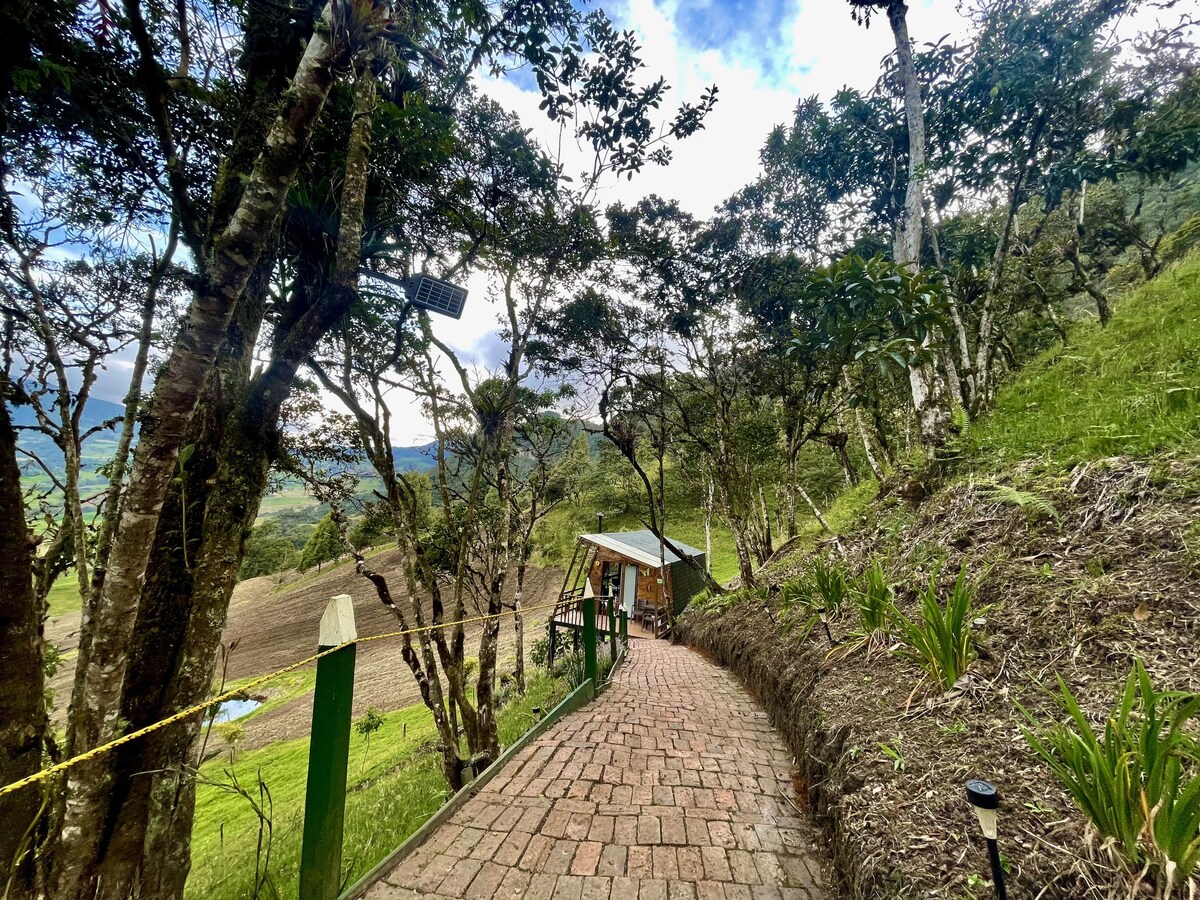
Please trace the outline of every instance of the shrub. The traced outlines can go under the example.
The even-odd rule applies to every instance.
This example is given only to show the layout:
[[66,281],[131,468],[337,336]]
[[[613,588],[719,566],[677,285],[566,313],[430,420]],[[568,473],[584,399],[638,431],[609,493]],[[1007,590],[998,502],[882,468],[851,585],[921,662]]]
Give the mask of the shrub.
[[810,581],[813,595],[829,616],[834,616],[840,613],[850,593],[847,575],[844,565],[840,563],[830,563],[819,557],[813,561],[810,571]]
[[[565,679],[572,690],[576,689],[586,680],[585,663],[583,651],[576,653],[569,653],[556,658],[554,675]],[[597,652],[598,687],[606,682],[615,664],[615,660],[607,646],[599,646]]]
[[533,641],[530,648],[530,659],[535,667],[544,667],[548,661],[549,637],[544,635]]
[[810,578],[802,574],[780,584],[780,603],[785,634],[800,630],[799,639],[804,641],[819,619],[817,611],[819,604]]
[[299,561],[300,555],[290,538],[281,533],[278,522],[274,520],[268,520],[254,528],[246,542],[244,556],[238,575],[239,580],[273,574],[296,567]]
[[1117,856],[1133,870],[1150,869],[1158,873],[1162,897],[1168,897],[1177,886],[1196,890],[1195,878],[1200,860],[1200,751],[1195,737],[1185,729],[1200,710],[1200,694],[1156,691],[1141,661],[1136,661],[1121,695],[1106,722],[1102,739],[1098,736],[1060,676],[1058,703],[1068,715],[1068,721],[1041,725],[1018,704],[1030,727],[1021,729],[1031,748],[1047,765],[1099,833],[1106,837]]
[[889,613],[894,607],[894,592],[886,577],[882,565],[877,559],[863,571],[858,587],[853,593],[861,634],[867,636],[886,631]]
[[234,721],[223,723],[217,727],[218,732],[228,747],[231,761],[236,759],[237,752],[240,748],[245,736],[245,731],[244,727],[241,723]]
[[585,669],[583,653],[566,653],[556,658],[554,666],[553,674],[566,680],[569,686],[573,690],[581,685],[585,679]]
[[369,748],[372,735],[384,725],[384,719],[379,710],[374,707],[370,707],[362,719],[355,723],[354,728],[357,733],[364,738],[364,750],[362,762],[360,768],[360,775],[365,769],[369,755]]
[[747,588],[743,587],[736,590],[715,594],[705,590],[692,599],[688,608],[693,607],[705,614],[722,614],[748,599],[754,598],[765,600],[767,591],[763,588]]
[[812,593],[810,582],[803,576],[797,576],[780,584],[779,589],[781,605],[785,611],[800,607],[813,606],[811,601]]
[[846,571],[841,563],[830,563],[819,557],[812,561],[805,572],[781,584],[780,588],[781,606],[783,611],[785,631],[792,632],[799,628],[801,641],[807,637],[818,621],[821,610],[831,617],[839,615],[850,592]]
[[938,601],[937,572],[932,575],[927,586],[920,594],[920,615],[914,619],[909,619],[893,605],[891,609],[892,629],[905,648],[897,651],[898,655],[917,662],[943,691],[949,691],[964,673],[974,657],[971,629],[975,586],[967,580],[967,570],[965,562],[958,574],[951,593],[944,606]]
[[875,560],[863,572],[858,582],[851,592],[858,621],[858,625],[845,643],[829,652],[830,660],[843,659],[866,647],[868,654],[882,648],[887,635],[889,615],[894,607],[894,592],[879,561]]

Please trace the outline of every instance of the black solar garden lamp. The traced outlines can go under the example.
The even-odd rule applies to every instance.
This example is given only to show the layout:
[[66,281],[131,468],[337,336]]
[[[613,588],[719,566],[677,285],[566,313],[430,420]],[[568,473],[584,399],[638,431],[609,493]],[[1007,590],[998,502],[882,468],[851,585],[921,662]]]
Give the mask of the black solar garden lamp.
[[407,304],[435,313],[457,319],[461,318],[467,295],[467,289],[422,273],[406,278],[400,278],[365,268],[359,268],[360,275],[403,290]]
[[837,646],[839,642],[835,640],[831,632],[828,622],[828,617],[826,607],[819,607],[818,612],[819,620],[823,627],[829,643],[831,647]]
[[998,834],[998,817],[999,795],[995,787],[987,781],[975,779],[966,783],[967,798],[974,810],[987,845],[993,880],[998,900],[1007,900],[1004,878],[997,842]]

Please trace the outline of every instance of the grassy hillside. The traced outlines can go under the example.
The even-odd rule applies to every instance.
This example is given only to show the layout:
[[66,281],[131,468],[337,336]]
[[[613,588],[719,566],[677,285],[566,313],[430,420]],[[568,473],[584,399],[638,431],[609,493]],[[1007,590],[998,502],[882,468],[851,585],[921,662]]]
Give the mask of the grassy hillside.
[[1061,468],[1081,461],[1117,455],[1148,457],[1166,452],[1196,452],[1200,445],[1200,256],[1194,255],[1122,299],[1106,329],[1091,321],[1074,329],[1071,344],[1048,350],[999,391],[993,412],[968,432],[964,445],[969,467],[982,471],[1024,460],[1043,460]]
[[[277,743],[252,751],[213,759],[201,766],[192,849],[192,865],[185,896],[197,900],[240,900],[253,897],[296,897],[308,755],[308,738]],[[437,736],[430,713],[419,704],[383,716],[384,725],[371,736],[369,750],[363,735],[352,730],[343,863],[347,884],[357,879],[408,837],[446,800],[447,793],[435,747]],[[550,709],[565,692],[564,682],[541,674],[531,680],[527,694],[504,706],[498,715],[501,744],[510,744],[535,721],[532,708]],[[255,891],[256,872],[261,887]]]

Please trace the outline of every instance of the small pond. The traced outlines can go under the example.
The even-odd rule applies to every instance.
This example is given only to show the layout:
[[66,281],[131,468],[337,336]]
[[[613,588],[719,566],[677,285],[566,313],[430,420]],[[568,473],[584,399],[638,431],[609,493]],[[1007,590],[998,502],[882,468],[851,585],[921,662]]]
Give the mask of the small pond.
[[220,703],[212,718],[212,722],[219,723],[232,721],[245,716],[262,705],[260,701],[252,699],[241,700],[233,699]]

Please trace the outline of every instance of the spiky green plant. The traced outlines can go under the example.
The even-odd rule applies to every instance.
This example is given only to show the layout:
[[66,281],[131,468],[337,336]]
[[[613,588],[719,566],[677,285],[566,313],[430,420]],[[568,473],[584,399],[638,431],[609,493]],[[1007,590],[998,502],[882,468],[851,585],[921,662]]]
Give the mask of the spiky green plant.
[[974,613],[972,606],[977,587],[968,580],[965,561],[957,577],[951,592],[944,605],[938,600],[937,571],[932,575],[928,584],[921,592],[919,614],[915,619],[909,619],[894,604],[889,612],[892,630],[904,646],[896,651],[898,655],[917,662],[943,691],[949,691],[964,673],[975,656],[971,632]]
[[785,634],[796,634],[799,640],[805,640],[817,621],[815,595],[810,578],[803,573],[779,584],[779,593],[781,622]]
[[894,607],[894,592],[879,560],[874,560],[871,565],[864,569],[857,588],[854,592],[855,605],[858,616],[861,634],[870,635],[886,631],[889,611]]
[[780,607],[783,629],[786,634],[796,634],[799,640],[805,640],[818,620],[817,609],[819,602],[810,576],[804,572],[790,579],[781,583],[779,587]]
[[859,624],[841,645],[830,650],[829,661],[844,659],[863,649],[870,654],[881,648],[887,639],[889,614],[894,606],[894,591],[879,560],[874,560],[863,572],[850,592]]
[[1200,694],[1156,690],[1140,659],[1126,678],[1124,688],[1104,726],[1103,737],[1099,737],[1065,682],[1059,676],[1057,700],[1068,720],[1041,725],[1023,706],[1017,706],[1029,725],[1021,730],[1033,751],[1044,760],[1095,829],[1109,841],[1109,846],[1130,871],[1154,870],[1162,898],[1186,887],[1194,893],[1200,857],[1200,748],[1187,726],[1200,710]]
[[817,623],[822,609],[831,617],[839,614],[850,594],[850,589],[845,568],[839,563],[830,563],[818,557],[811,562],[805,571],[780,585],[780,601],[785,633],[797,632],[800,640],[806,639]]
[[808,578],[803,575],[799,575],[781,583],[779,587],[779,591],[781,608],[785,611],[793,610],[798,607],[807,607],[812,605],[811,599],[813,593],[811,584]]
[[840,563],[830,563],[818,556],[813,562],[810,569],[810,581],[814,597],[830,616],[839,615],[850,593],[850,589],[845,567]]

